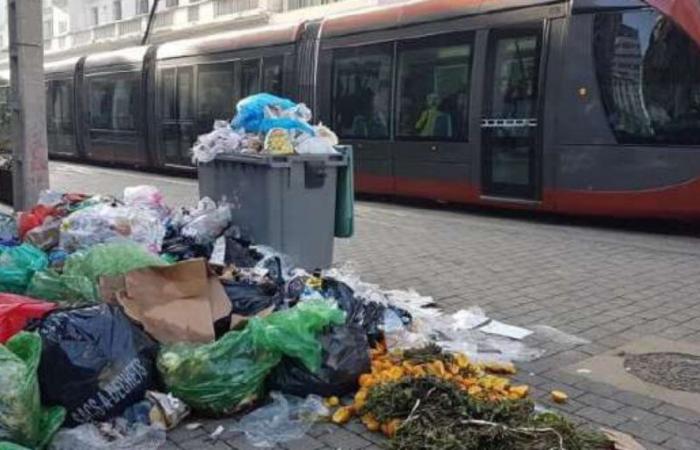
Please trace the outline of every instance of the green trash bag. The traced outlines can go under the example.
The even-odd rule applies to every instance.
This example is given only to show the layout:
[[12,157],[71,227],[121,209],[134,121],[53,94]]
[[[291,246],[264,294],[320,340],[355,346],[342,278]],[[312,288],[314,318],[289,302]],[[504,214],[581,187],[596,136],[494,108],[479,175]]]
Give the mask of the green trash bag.
[[304,302],[290,310],[276,312],[265,318],[253,318],[243,330],[229,332],[216,342],[204,345],[178,344],[162,349],[158,358],[158,368],[169,391],[200,413],[217,416],[234,413],[254,403],[262,393],[265,378],[280,361],[283,355],[299,357],[310,370],[317,371],[321,365],[322,348],[316,335],[327,325],[344,323],[344,313],[333,304],[322,300]]
[[30,244],[22,244],[22,245],[5,249],[0,256],[0,292],[5,292],[19,294],[24,294],[35,272],[40,271],[46,268],[48,264],[48,257],[43,251]]
[[0,441],[0,450],[31,450],[26,447],[14,444],[14,443],[4,441]]
[[153,266],[160,266],[167,265],[166,261],[154,254],[149,252],[140,245],[132,242],[121,242],[117,243],[99,244],[84,251],[77,252],[68,257],[63,268],[63,276],[86,277],[94,283],[98,282],[100,276],[115,276],[125,274],[133,270]]
[[34,298],[47,300],[61,303],[65,305],[79,305],[96,302],[100,299],[96,286],[90,279],[84,276],[77,276],[61,275],[53,270],[49,269],[41,272],[37,272],[33,277],[26,291],[26,295]]
[[41,449],[48,445],[54,433],[59,429],[65,418],[65,409],[61,407],[42,408],[40,401],[40,395],[37,374],[37,370],[41,355],[41,339],[37,333],[21,332],[9,340],[5,346],[0,345],[0,400],[0,441],[7,441],[34,449]]

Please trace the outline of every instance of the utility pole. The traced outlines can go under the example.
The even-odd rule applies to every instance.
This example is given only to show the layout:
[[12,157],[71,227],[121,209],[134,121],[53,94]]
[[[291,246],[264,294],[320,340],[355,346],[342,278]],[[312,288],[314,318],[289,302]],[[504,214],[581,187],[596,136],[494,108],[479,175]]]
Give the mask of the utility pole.
[[49,187],[48,158],[46,123],[46,105],[43,61],[42,0],[8,0],[8,11],[11,81],[11,103],[13,137],[14,171],[13,176],[14,198],[14,210],[26,210],[36,203],[40,192]]

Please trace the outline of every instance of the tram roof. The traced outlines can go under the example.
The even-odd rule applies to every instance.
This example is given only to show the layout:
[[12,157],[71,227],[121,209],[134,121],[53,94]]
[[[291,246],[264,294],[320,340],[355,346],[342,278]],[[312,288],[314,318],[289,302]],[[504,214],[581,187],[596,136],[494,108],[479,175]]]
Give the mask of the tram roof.
[[203,37],[175,41],[161,45],[158,50],[158,59],[166,59],[224,52],[242,49],[295,43],[302,28],[303,22],[293,22],[274,26],[269,26],[216,34]]

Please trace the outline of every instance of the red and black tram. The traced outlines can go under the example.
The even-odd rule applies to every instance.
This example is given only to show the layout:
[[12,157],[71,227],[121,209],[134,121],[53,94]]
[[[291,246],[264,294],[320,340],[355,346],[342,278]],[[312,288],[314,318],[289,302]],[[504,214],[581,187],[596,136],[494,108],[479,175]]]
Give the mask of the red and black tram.
[[238,99],[264,90],[304,101],[346,142],[355,146],[357,191],[511,208],[620,217],[654,217],[700,220],[700,0],[419,0],[310,20],[88,56],[46,65],[49,148],[53,157],[155,170],[194,171],[188,152],[197,135],[210,131],[214,119],[231,117]]

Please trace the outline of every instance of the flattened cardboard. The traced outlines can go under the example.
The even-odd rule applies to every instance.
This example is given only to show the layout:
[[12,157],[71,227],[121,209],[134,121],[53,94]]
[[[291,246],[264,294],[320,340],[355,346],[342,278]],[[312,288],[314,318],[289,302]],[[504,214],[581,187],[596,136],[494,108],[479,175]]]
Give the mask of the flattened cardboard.
[[215,340],[214,321],[231,314],[231,305],[221,283],[215,278],[209,277],[205,259],[193,259],[169,266],[144,268],[130,272],[124,277],[125,289],[117,293],[116,297],[119,304],[123,306],[127,315],[144,326],[147,332],[160,342],[165,344],[181,342],[206,343]]

